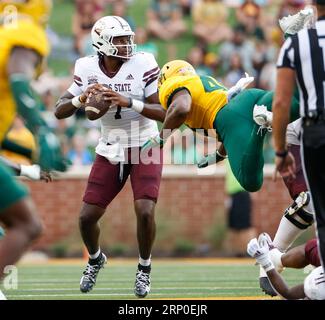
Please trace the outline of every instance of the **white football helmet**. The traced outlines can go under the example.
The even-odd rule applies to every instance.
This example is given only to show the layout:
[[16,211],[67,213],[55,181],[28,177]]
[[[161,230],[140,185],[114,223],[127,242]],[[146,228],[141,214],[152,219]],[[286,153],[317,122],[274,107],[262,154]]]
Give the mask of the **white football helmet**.
[[[92,44],[96,51],[101,54],[108,56],[112,56],[116,57],[129,59],[135,52],[136,46],[134,43],[134,33],[131,28],[127,21],[120,17],[116,16],[106,16],[99,19],[94,25],[91,32]],[[129,38],[128,44],[113,44],[113,39],[116,37],[120,37],[122,36],[128,36]],[[126,52],[124,56],[119,52],[119,48],[126,48]]]

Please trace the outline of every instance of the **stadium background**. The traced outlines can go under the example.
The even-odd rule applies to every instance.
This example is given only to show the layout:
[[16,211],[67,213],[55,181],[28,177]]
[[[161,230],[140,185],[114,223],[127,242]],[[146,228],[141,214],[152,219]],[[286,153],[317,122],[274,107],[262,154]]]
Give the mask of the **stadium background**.
[[[74,61],[83,53],[75,49],[71,21],[76,8],[75,0],[55,0],[48,33],[53,48],[48,62],[49,68],[34,85],[45,105],[44,113],[48,122],[62,139],[64,151],[74,163],[71,170],[50,184],[45,185],[40,182],[24,181],[29,187],[45,226],[44,234],[35,244],[33,249],[43,251],[53,256],[82,256],[83,248],[78,228],[78,216],[82,198],[99,133],[98,123],[88,121],[81,112],[74,118],[58,121],[53,116],[54,105],[57,98],[69,85],[73,71]],[[160,195],[156,211],[157,235],[154,248],[154,255],[205,256],[219,256],[231,254],[227,251],[227,204],[229,198],[225,189],[225,167],[222,163],[216,167],[216,172],[210,176],[198,175],[195,165],[189,166],[184,165],[184,153],[194,152],[193,157],[194,163],[201,155],[192,150],[181,149],[176,152],[177,145],[175,143],[174,160],[178,165],[165,165]],[[275,57],[282,40],[281,33],[277,26],[277,18],[284,14],[297,12],[306,2],[297,0],[285,1],[256,1],[255,5],[260,11],[257,27],[261,29],[264,35],[255,34],[246,34],[243,41],[253,43],[256,54],[251,56],[251,72],[257,79],[255,86],[266,89],[272,89]],[[102,248],[114,256],[137,256],[135,228],[135,214],[133,213],[132,192],[128,184],[113,202],[101,222],[102,228],[101,238]],[[269,232],[273,237],[283,211],[292,202],[280,178],[275,184],[272,180],[272,165],[266,167],[265,181],[262,190],[252,195],[253,204],[252,221],[256,234],[263,231]],[[184,14],[183,18],[186,25],[185,33],[168,42],[151,36],[146,42],[155,53],[160,67],[171,58],[190,59],[189,53],[202,45],[193,35],[194,22],[190,14]],[[244,61],[224,68],[219,54],[222,50],[223,43],[204,45],[204,53],[198,65],[200,72],[213,75],[229,86],[244,74]],[[151,4],[150,0],[127,1],[127,15],[132,21],[137,30],[142,27],[146,28],[146,13]],[[221,1],[228,12],[227,24],[233,30],[239,30],[237,15],[241,7],[232,5],[244,1]],[[265,145],[265,159],[267,163],[273,163],[273,153],[269,136]],[[111,14],[111,1],[105,1],[105,14]],[[309,233],[297,241],[302,244]],[[79,151],[82,155],[78,160],[75,156]],[[179,4],[191,1],[175,1]]]

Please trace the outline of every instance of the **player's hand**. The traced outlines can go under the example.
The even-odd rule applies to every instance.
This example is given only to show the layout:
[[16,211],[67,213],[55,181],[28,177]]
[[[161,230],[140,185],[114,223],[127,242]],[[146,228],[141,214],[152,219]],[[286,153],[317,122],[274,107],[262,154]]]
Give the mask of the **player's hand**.
[[158,148],[163,148],[163,146],[165,142],[164,138],[163,140],[158,134],[157,136],[153,137],[146,141],[142,147],[141,148],[141,152],[147,151],[153,148],[160,147]]
[[245,77],[241,78],[235,85],[229,89],[227,93],[228,97],[228,101],[235,97],[237,95],[242,91],[251,83],[254,81],[254,77],[250,77],[248,73],[245,72]]
[[289,151],[285,157],[283,157],[275,156],[275,171],[273,176],[273,180],[276,181],[277,177],[277,173],[279,172],[283,178],[287,178],[291,180],[296,178],[295,171],[296,173],[296,167],[295,160],[293,156]]
[[23,176],[35,181],[42,180],[46,182],[48,182],[52,181],[52,177],[50,173],[45,171],[42,171],[39,165],[36,164],[32,165],[22,165],[24,164],[20,165],[20,176]]
[[248,73],[245,72],[245,77],[241,78],[236,84],[235,86],[241,89],[242,90],[244,90],[248,85],[254,81],[254,77],[250,77]]
[[50,172],[45,171],[41,170],[40,175],[40,180],[47,182],[45,183],[52,182],[52,176]]
[[95,84],[88,86],[84,93],[80,95],[80,101],[83,103],[85,103],[87,99],[90,94],[96,94],[101,92],[106,89],[105,88],[103,85],[99,84],[95,83],[97,84]]
[[197,164],[198,168],[204,168],[210,165],[215,164],[227,158],[227,156],[220,155],[220,153],[216,150],[214,153],[210,154],[207,155],[202,158]]
[[66,171],[68,167],[69,161],[62,155],[61,148],[59,141],[56,135],[49,130],[51,129],[44,127],[39,130],[38,140],[39,146],[39,158],[38,162],[41,167],[44,171],[49,171],[53,170],[62,171]]
[[256,259],[257,263],[258,263],[266,270],[264,271],[268,271],[274,268],[274,266],[269,256],[269,244],[265,234],[261,234],[258,239],[258,240],[255,238],[250,240],[247,246],[247,253],[252,257]]
[[130,98],[128,98],[110,89],[106,89],[103,93],[103,99],[106,101],[110,102],[111,105],[117,105],[125,108],[130,107]]

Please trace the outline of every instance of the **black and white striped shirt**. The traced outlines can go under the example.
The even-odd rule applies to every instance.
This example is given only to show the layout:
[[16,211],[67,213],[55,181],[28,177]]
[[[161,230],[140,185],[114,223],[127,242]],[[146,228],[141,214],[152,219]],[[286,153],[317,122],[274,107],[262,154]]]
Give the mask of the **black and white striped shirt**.
[[311,118],[320,115],[325,114],[325,17],[321,17],[315,24],[315,29],[304,29],[300,31],[286,40],[281,49],[278,60],[277,65],[278,68],[291,68],[296,70],[296,77],[299,89],[300,99],[300,116]]

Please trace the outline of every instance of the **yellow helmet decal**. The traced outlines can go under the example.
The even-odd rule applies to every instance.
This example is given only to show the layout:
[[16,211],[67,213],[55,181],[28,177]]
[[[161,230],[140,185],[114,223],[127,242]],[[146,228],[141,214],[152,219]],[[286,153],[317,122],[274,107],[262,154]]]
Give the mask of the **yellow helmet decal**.
[[193,66],[189,63],[183,60],[174,60],[165,64],[161,69],[158,81],[158,88],[169,78],[176,76],[181,76],[193,75],[197,74]]

